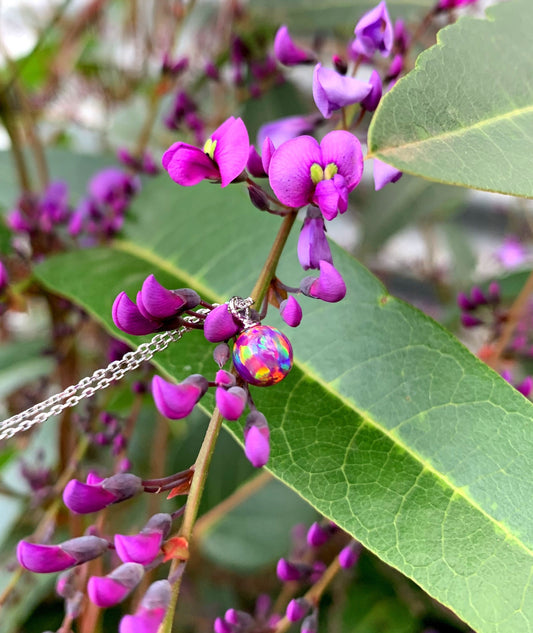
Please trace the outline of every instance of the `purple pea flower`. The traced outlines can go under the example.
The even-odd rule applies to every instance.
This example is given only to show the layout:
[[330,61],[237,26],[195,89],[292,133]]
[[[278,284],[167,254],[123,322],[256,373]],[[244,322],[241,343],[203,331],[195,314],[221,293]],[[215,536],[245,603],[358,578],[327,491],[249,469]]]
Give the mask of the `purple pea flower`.
[[280,314],[283,320],[291,327],[297,327],[301,323],[302,317],[302,309],[299,303],[293,296],[289,296],[288,298],[280,303]]
[[163,154],[162,161],[163,166],[174,181],[183,186],[190,186],[195,185],[205,179],[220,181],[222,187],[227,186],[242,173],[247,164],[249,152],[249,140],[248,133],[241,118],[230,117],[222,125],[217,128],[206,142],[203,150],[188,144],[180,142],[174,144]]
[[395,168],[377,159],[374,159],[373,170],[373,174],[376,191],[380,190],[388,184],[397,182],[402,177],[403,173]]
[[369,82],[372,87],[370,92],[361,102],[361,106],[366,110],[370,112],[375,111],[381,99],[382,95],[382,84],[381,79],[379,73],[375,70],[373,70],[370,77]]
[[269,432],[268,422],[263,414],[256,410],[249,413],[247,417],[244,430],[245,448],[245,455],[255,468],[259,468],[265,465],[268,461],[270,453]]
[[64,570],[100,556],[108,547],[108,541],[95,536],[84,536],[68,540],[58,545],[44,545],[32,543],[23,540],[18,543],[17,550],[17,558],[22,567],[30,571],[38,573],[50,573]]
[[302,228],[299,235],[297,251],[300,264],[304,270],[313,269],[318,269],[321,260],[333,263],[331,252],[326,236],[326,232],[324,220],[319,210],[316,206],[310,205]]
[[[262,146],[262,156],[264,162],[265,150],[264,142],[268,138],[274,147],[277,148],[285,142],[301,135],[312,132],[316,125],[321,119],[320,115],[296,115],[294,116],[286,117],[272,121],[261,126],[258,131],[257,136],[257,146]],[[266,166],[264,170],[268,173]]]
[[170,515],[165,513],[159,513],[152,516],[148,522],[138,534],[132,535],[127,535],[115,534],[114,541],[116,551],[120,559],[125,563],[138,563],[142,565],[149,565],[159,555],[161,546],[170,531],[172,523],[172,519]]
[[312,90],[315,103],[324,118],[329,119],[334,111],[341,109],[343,107],[360,102],[368,96],[372,89],[372,85],[354,78],[342,75],[334,70],[322,67],[319,62],[315,67],[313,75],[313,85]]
[[228,309],[228,304],[224,303],[211,311],[206,317],[204,321],[204,335],[207,340],[211,342],[221,342],[233,337],[241,328],[241,324],[236,321]]
[[269,178],[271,186],[280,201],[285,205],[298,208],[308,203],[317,205],[326,219],[331,220],[339,213],[344,213],[348,206],[348,195],[360,182],[363,170],[363,158],[360,143],[354,135],[342,130],[329,132],[320,143],[310,136],[302,136],[288,141],[279,147],[272,157],[269,168]]
[[141,564],[130,562],[120,566],[104,577],[94,576],[90,577],[87,587],[88,598],[96,605],[101,608],[107,608],[115,605],[124,600],[139,583],[144,575],[144,569]]
[[277,32],[274,41],[274,53],[279,62],[287,66],[291,66],[301,64],[312,63],[315,59],[314,54],[297,46],[293,41],[289,33],[288,27],[286,25],[282,25]]
[[393,41],[393,27],[388,12],[385,0],[382,0],[375,8],[364,14],[355,27],[354,31],[356,39],[352,46],[353,50],[358,54],[370,57],[378,50],[383,57],[389,56],[392,49]]
[[81,514],[96,512],[110,505],[132,497],[142,490],[142,483],[140,478],[130,473],[120,473],[104,479],[97,477],[88,476],[86,484],[75,479],[69,481],[63,492],[63,500],[66,506],[74,513]]
[[134,615],[126,615],[121,619],[119,627],[119,633],[156,633],[163,620],[171,598],[171,587],[168,580],[160,580],[151,584],[141,602]]
[[243,412],[247,402],[247,392],[242,388],[237,386],[233,386],[228,389],[221,387],[217,387],[216,392],[216,405],[225,419],[231,421],[238,420]]
[[92,199],[97,203],[110,205],[115,212],[119,213],[125,210],[128,205],[131,198],[140,188],[140,183],[138,179],[116,167],[109,167],[98,172],[90,179],[88,186],[88,192]]
[[208,383],[206,379],[199,374],[195,374],[188,377],[178,385],[166,381],[159,376],[155,375],[152,381],[152,394],[157,408],[161,414],[170,419],[180,419],[184,418],[190,414],[196,404],[206,392],[208,387]]
[[323,260],[319,262],[320,270],[319,278],[309,277],[304,278],[300,285],[300,291],[307,296],[313,297],[324,301],[333,303],[342,300],[346,294],[346,286],[339,272],[328,262]]

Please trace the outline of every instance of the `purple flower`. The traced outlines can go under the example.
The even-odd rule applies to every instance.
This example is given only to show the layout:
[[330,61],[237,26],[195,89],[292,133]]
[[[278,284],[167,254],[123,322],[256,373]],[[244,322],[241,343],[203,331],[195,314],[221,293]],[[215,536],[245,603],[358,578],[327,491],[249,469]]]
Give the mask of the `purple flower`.
[[359,184],[363,170],[363,158],[360,144],[357,138],[349,132],[341,130],[328,133],[319,144],[315,139],[309,136],[302,136],[288,141],[279,147],[272,157],[269,168],[269,178],[272,189],[283,204],[293,207],[300,207],[310,203],[317,205],[326,219],[331,220],[338,214],[346,211],[348,204],[348,194]]
[[346,287],[341,275],[329,262],[323,260],[319,262],[320,268],[320,274],[318,280],[312,277],[308,277],[303,280],[300,285],[300,291],[307,296],[313,297],[328,302],[337,302],[343,299],[346,294]]
[[330,538],[332,534],[332,530],[329,528],[324,528],[319,522],[314,522],[310,527],[307,533],[307,542],[310,547],[320,547],[326,543]]
[[311,52],[298,47],[294,43],[289,33],[288,27],[286,25],[282,25],[277,32],[274,41],[274,53],[279,62],[287,66],[290,66],[299,64],[312,63],[315,59],[315,55]]
[[313,96],[316,106],[325,118],[330,118],[333,111],[337,110],[349,105],[360,102],[368,96],[372,89],[372,85],[361,81],[352,77],[344,76],[332,69],[324,68],[319,62],[315,67],[313,75]]
[[326,237],[324,219],[317,207],[310,205],[307,211],[307,215],[299,235],[297,251],[300,264],[305,271],[310,268],[318,270],[320,260],[326,261],[332,264],[333,262],[330,248]]
[[217,387],[216,392],[216,405],[224,418],[231,421],[238,420],[243,412],[247,402],[247,393],[243,388],[236,386],[226,389],[222,387]]
[[305,570],[301,569],[301,566],[290,561],[282,557],[277,564],[276,572],[279,579],[283,582],[289,582],[298,581],[304,578],[305,574]]
[[411,41],[411,37],[405,25],[405,22],[401,19],[397,19],[394,25],[394,41],[398,50],[400,54],[404,55],[408,49]]
[[299,598],[297,599],[292,599],[289,603],[286,610],[286,615],[287,619],[291,622],[296,622],[302,619],[307,613],[312,606],[306,598]]
[[507,236],[505,239],[503,244],[497,252],[496,255],[505,269],[512,269],[524,263],[526,259],[526,251],[522,243],[514,236]]
[[301,323],[302,317],[302,309],[300,305],[296,299],[291,295],[288,298],[280,303],[280,313],[283,320],[291,327],[297,327]]
[[58,545],[43,545],[31,543],[23,540],[18,543],[17,550],[17,557],[20,564],[27,570],[38,573],[50,573],[64,570],[100,556],[108,547],[108,541],[94,536],[84,536],[66,541]]
[[211,311],[206,317],[204,321],[204,335],[207,340],[211,342],[221,342],[230,338],[236,334],[241,328],[241,324],[236,321],[228,309],[228,304],[224,303]]
[[4,292],[7,287],[9,283],[9,276],[6,268],[4,264],[0,261],[0,293]]
[[354,51],[361,55],[368,56],[373,55],[375,51],[379,51],[381,55],[385,57],[389,55],[392,49],[393,41],[393,27],[388,12],[385,0],[382,0],[375,8],[364,14],[357,24],[354,30],[356,37],[353,47]]
[[171,587],[168,580],[160,580],[151,584],[141,602],[134,615],[126,615],[121,619],[119,627],[119,633],[156,633],[163,620],[171,598]]
[[375,190],[378,191],[388,184],[397,182],[402,176],[402,172],[391,166],[377,159],[374,159],[373,170],[373,174],[375,186]]
[[125,599],[129,594],[140,582],[144,574],[144,569],[142,565],[134,562],[129,562],[120,566],[104,577],[94,576],[90,577],[87,587],[88,598],[96,605],[101,608],[105,608],[113,606]]
[[161,414],[170,419],[180,419],[184,418],[190,414],[196,404],[206,392],[208,387],[208,383],[206,379],[199,374],[195,374],[188,377],[178,385],[168,382],[156,375],[152,381],[152,394],[157,408]]
[[531,393],[533,389],[533,379],[531,376],[527,376],[521,383],[516,386],[516,389],[523,395],[527,398]]
[[270,453],[269,434],[269,430],[267,420],[263,414],[256,410],[249,413],[247,417],[244,430],[245,448],[245,455],[255,468],[259,468],[265,465],[268,461]]
[[225,387],[227,388],[235,386],[236,382],[235,376],[229,372],[224,370],[220,370],[216,372],[215,382],[218,387]]
[[[257,146],[262,146],[262,159],[265,160],[265,141],[267,137],[276,149],[285,142],[301,135],[312,132],[319,120],[322,120],[320,115],[296,115],[294,116],[286,117],[272,121],[261,126],[258,131],[257,136]],[[266,172],[269,171],[262,162]]]
[[222,125],[217,128],[206,142],[202,150],[186,143],[179,142],[172,145],[164,154],[162,158],[162,164],[174,181],[183,186],[190,186],[195,185],[205,179],[220,181],[222,188],[226,186],[241,174],[245,167],[248,160],[249,150],[249,140],[248,133],[241,118],[230,117]]
[[478,0],[439,0],[437,6],[437,10],[441,10],[441,11],[453,9],[458,7],[465,6],[473,4]]
[[255,145],[251,145],[247,164],[247,168],[251,175],[258,178],[266,177],[267,173],[263,166],[262,160],[254,146]]
[[366,110],[372,113],[376,109],[381,99],[382,95],[382,84],[381,79],[379,73],[375,70],[373,70],[370,77],[369,82],[372,88],[370,92],[361,102],[361,106]]
[[148,522],[138,534],[132,535],[127,535],[115,534],[114,541],[116,551],[120,559],[126,563],[138,563],[142,565],[149,565],[159,554],[163,540],[167,537],[171,527],[172,519],[170,515],[165,513],[158,513],[150,518]]
[[344,569],[349,569],[355,565],[359,559],[360,554],[361,550],[361,545],[356,541],[351,541],[347,546],[343,548],[339,554],[339,562],[340,566]]
[[136,178],[116,167],[109,167],[98,172],[90,179],[88,186],[88,192],[91,197],[96,203],[107,204],[111,206],[116,212],[121,212],[127,207],[131,198],[140,189],[140,183]]
[[141,479],[133,474],[121,473],[102,480],[88,477],[86,484],[75,479],[69,481],[63,492],[63,501],[68,508],[75,513],[82,514],[96,512],[112,504],[120,502],[133,496],[142,490]]

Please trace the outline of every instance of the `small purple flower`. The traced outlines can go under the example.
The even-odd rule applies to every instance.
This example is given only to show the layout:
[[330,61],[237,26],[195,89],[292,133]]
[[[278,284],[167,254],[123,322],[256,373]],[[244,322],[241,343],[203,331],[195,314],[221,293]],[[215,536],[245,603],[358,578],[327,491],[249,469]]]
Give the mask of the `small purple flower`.
[[397,182],[402,176],[402,172],[391,166],[377,159],[374,159],[373,170],[373,174],[376,191],[380,190],[388,184]]
[[364,14],[357,24],[354,30],[356,37],[353,48],[358,54],[366,56],[371,56],[378,50],[383,57],[388,56],[392,50],[393,40],[393,27],[388,12],[385,0],[382,0],[375,8]]
[[263,166],[262,160],[254,146],[255,145],[251,145],[247,164],[247,168],[251,175],[258,178],[266,177],[267,173]]
[[140,183],[138,179],[116,167],[109,167],[98,172],[90,179],[88,186],[88,192],[92,199],[97,203],[110,205],[117,213],[123,211],[128,205],[131,198],[140,188]]
[[178,385],[166,381],[162,378],[156,375],[152,381],[152,394],[157,408],[161,414],[170,419],[180,419],[184,418],[190,414],[196,404],[206,392],[208,387],[208,383],[206,379],[199,374],[195,374],[188,377]]
[[78,514],[84,514],[96,512],[112,504],[120,502],[133,496],[142,490],[141,478],[129,473],[121,473],[102,480],[88,477],[86,484],[75,479],[69,481],[63,492],[63,501],[70,510]]
[[168,74],[175,76],[184,72],[188,69],[189,65],[189,60],[187,57],[183,57],[177,60],[172,60],[169,54],[166,52],[163,56],[162,65],[162,72]]
[[482,320],[472,315],[462,313],[460,319],[463,326],[468,328],[473,327],[475,327],[482,324],[483,322]]
[[331,537],[332,533],[332,529],[323,527],[320,523],[314,522],[310,527],[307,533],[307,542],[310,547],[314,547],[318,548],[325,544]]
[[163,620],[171,598],[171,587],[168,580],[160,580],[151,584],[141,602],[134,615],[126,615],[121,619],[119,627],[119,633],[157,633],[158,630]]
[[255,468],[259,468],[265,465],[268,461],[270,453],[269,432],[268,422],[263,414],[256,410],[249,413],[247,417],[244,430],[245,448],[245,455]]
[[247,402],[247,393],[242,387],[234,386],[227,389],[221,387],[217,387],[216,392],[216,405],[225,419],[231,421],[238,420],[243,412]]
[[270,139],[270,143],[276,148],[280,146],[285,142],[298,136],[312,132],[319,121],[323,119],[318,114],[316,115],[296,115],[275,120],[265,124],[260,127],[257,134],[257,147],[262,146],[262,159],[265,170],[268,174],[268,170],[264,163],[265,159],[265,148],[264,144],[266,139]]
[[0,261],[0,293],[3,293],[6,289],[9,283],[9,276],[6,268],[4,264]]
[[320,143],[310,136],[301,136],[286,142],[278,148],[272,157],[269,168],[269,178],[272,189],[283,204],[297,208],[309,203],[317,205],[326,219],[331,220],[339,213],[344,213],[348,206],[348,195],[360,182],[363,170],[363,158],[360,143],[354,135],[342,130],[329,132]]
[[299,64],[312,63],[315,59],[314,54],[297,46],[293,41],[289,33],[288,27],[286,25],[282,25],[277,32],[274,41],[274,53],[279,62],[287,66],[291,66]]
[[296,299],[291,295],[288,298],[280,303],[280,314],[283,320],[291,327],[297,327],[301,323],[302,317],[302,309],[300,305]]
[[346,286],[339,272],[328,262],[323,260],[319,262],[320,268],[320,274],[318,279],[311,277],[307,277],[300,283],[300,291],[307,296],[313,297],[324,301],[333,303],[342,300],[346,294]]
[[387,79],[390,80],[395,79],[399,76],[403,69],[403,65],[404,61],[402,55],[398,54],[394,56],[394,57],[391,63],[387,72]]
[[38,573],[50,573],[64,570],[100,556],[108,547],[108,541],[94,536],[85,536],[68,540],[58,545],[41,545],[22,540],[17,545],[17,557],[20,564],[27,570]]
[[394,41],[398,51],[403,56],[408,49],[410,45],[411,40],[411,36],[405,25],[404,19],[397,19],[394,25]]
[[521,265],[525,262],[527,253],[522,243],[514,236],[509,236],[504,239],[504,243],[497,252],[496,255],[504,268],[511,269]]
[[162,543],[170,531],[172,523],[172,519],[170,515],[165,513],[158,513],[150,518],[148,522],[138,534],[132,535],[127,535],[115,534],[114,541],[116,551],[120,559],[126,563],[138,563],[142,565],[149,565],[159,554]]
[[249,150],[249,140],[248,133],[241,118],[230,117],[222,125],[217,128],[206,142],[203,150],[188,144],[180,142],[173,144],[164,154],[162,158],[162,164],[174,181],[183,186],[193,186],[205,179],[220,181],[222,187],[227,186],[242,173],[248,160]]
[[302,229],[299,235],[297,251],[300,264],[304,270],[319,268],[319,262],[323,260],[333,264],[332,256],[328,241],[326,237],[326,232],[324,220],[319,209],[315,206],[309,205]]
[[516,389],[523,395],[527,398],[529,397],[533,389],[533,379],[531,376],[527,376],[524,380],[516,386]]
[[134,562],[129,562],[120,566],[104,577],[94,576],[90,577],[87,587],[88,598],[96,605],[101,608],[107,608],[115,605],[124,600],[139,583],[144,575],[144,569],[142,565]]
[[283,582],[291,582],[298,581],[302,580],[305,576],[305,570],[301,568],[301,566],[288,560],[282,557],[277,563],[276,572],[279,579]]
[[382,84],[381,79],[379,73],[375,70],[373,70],[370,77],[369,82],[372,87],[370,93],[361,101],[361,105],[366,111],[372,112],[376,109],[381,99],[382,95]]
[[344,76],[334,70],[322,67],[319,62],[315,67],[313,75],[313,97],[317,107],[321,113],[326,119],[330,118],[333,112],[349,105],[361,102],[368,96],[372,89],[371,84],[359,80],[352,77]]
[[312,606],[306,598],[299,598],[297,599],[292,599],[289,603],[286,610],[286,615],[287,619],[291,622],[296,622],[304,618]]
[[234,319],[228,308],[228,304],[224,303],[211,311],[206,317],[204,323],[204,335],[207,340],[211,342],[221,342],[233,337],[241,328],[241,324]]
[[357,541],[353,541],[343,548],[339,554],[339,562],[340,566],[344,569],[350,569],[358,562],[361,550],[361,545]]

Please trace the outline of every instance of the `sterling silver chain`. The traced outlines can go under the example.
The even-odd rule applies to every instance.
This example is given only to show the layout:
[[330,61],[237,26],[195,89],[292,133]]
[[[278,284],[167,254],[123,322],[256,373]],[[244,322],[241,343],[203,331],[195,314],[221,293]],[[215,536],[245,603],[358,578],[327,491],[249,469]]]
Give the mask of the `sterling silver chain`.
[[[75,406],[83,399],[91,397],[98,391],[106,388],[114,382],[121,379],[125,374],[138,368],[143,362],[151,360],[154,354],[167,348],[169,344],[180,339],[191,329],[183,325],[180,329],[158,333],[148,342],[142,344],[135,350],[127,353],[119,360],[113,361],[105,368],[96,370],[92,375],[84,378],[75,385],[70,386],[63,391],[0,423],[0,441],[13,437],[17,433],[30,429],[34,425],[42,423],[51,417],[60,414],[64,409]],[[200,321],[196,316],[186,316],[182,320],[192,323]],[[203,309],[197,311],[204,313],[209,311]]]

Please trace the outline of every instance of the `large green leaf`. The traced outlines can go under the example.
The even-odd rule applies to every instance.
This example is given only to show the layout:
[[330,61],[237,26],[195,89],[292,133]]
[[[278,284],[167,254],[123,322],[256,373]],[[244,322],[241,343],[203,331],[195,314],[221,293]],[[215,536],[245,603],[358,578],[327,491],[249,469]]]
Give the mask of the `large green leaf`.
[[398,83],[384,98],[374,117],[369,132],[369,150],[372,155],[404,171],[441,182],[528,197],[533,196],[533,181],[530,176],[533,170],[533,71],[530,49],[523,44],[530,41],[533,28],[533,13],[530,0],[510,0],[487,10],[487,19],[462,18],[439,33],[437,45],[421,54],[414,70]]
[[[533,432],[531,403],[465,349],[450,333],[409,305],[388,295],[382,285],[364,268],[339,249],[334,249],[335,263],[344,276],[348,291],[346,299],[335,305],[304,299],[304,322],[290,333],[297,363],[287,378],[275,387],[253,390],[257,406],[267,415],[271,428],[272,454],[269,466],[274,474],[318,509],[457,613],[479,631],[522,633],[533,629],[533,587],[530,582],[533,557]],[[224,300],[235,294],[246,296],[255,281],[278,226],[279,218],[256,212],[247,201],[245,190],[205,184],[184,190],[163,177],[152,181],[135,201],[137,221],[126,228],[126,240],[112,249],[78,252],[52,258],[38,267],[36,274],[43,284],[83,305],[118,336],[109,316],[113,297],[124,288],[132,297],[149,271],[170,287],[193,286],[208,299]],[[179,380],[195,370],[213,376],[215,369],[209,346],[199,332],[192,332],[157,358],[158,367]],[[291,236],[278,273],[287,284],[296,284],[303,275],[295,258],[296,236]],[[227,427],[240,438],[240,430],[233,423]],[[268,322],[279,325],[279,317],[269,314]],[[213,397],[202,402],[209,408]]]

